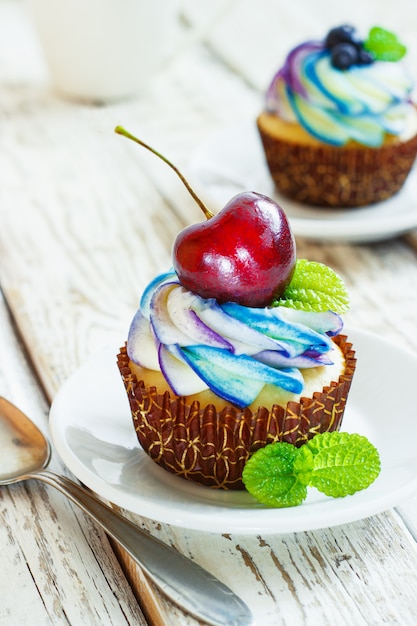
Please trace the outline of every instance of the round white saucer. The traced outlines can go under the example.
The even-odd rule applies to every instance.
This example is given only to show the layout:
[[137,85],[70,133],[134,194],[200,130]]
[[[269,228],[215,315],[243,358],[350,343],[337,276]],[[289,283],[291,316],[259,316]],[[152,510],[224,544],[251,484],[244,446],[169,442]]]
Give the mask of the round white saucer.
[[284,209],[289,219],[295,235],[320,241],[371,242],[395,237],[417,227],[417,168],[413,169],[401,191],[391,198],[383,202],[363,207],[336,210],[305,205],[292,201],[279,194],[275,188],[267,167],[259,135],[255,123],[247,123],[221,130],[198,148],[192,156],[188,168],[188,178],[197,192],[213,212],[218,212],[234,195],[243,191],[255,191],[274,198]]
[[417,421],[407,394],[397,390],[412,389],[417,377],[417,356],[368,332],[349,329],[348,334],[359,358],[343,421],[343,430],[364,435],[377,447],[381,458],[381,474],[369,488],[344,498],[329,498],[312,488],[302,505],[283,509],[271,509],[260,504],[245,491],[226,491],[205,487],[171,474],[154,463],[139,446],[134,429],[127,398],[116,363],[115,353],[111,351],[99,354],[74,373],[61,388],[54,400],[50,415],[51,435],[57,451],[68,468],[88,487],[116,505],[146,517],[176,526],[220,533],[275,534],[311,530],[355,521],[390,508],[417,491]]

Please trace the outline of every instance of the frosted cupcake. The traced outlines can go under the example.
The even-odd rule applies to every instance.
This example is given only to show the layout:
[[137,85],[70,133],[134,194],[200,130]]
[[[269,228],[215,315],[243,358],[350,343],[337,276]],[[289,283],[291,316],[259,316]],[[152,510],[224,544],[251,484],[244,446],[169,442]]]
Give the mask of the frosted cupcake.
[[380,28],[373,28],[364,42],[359,39],[354,28],[350,26],[342,26],[331,30],[323,41],[307,41],[294,48],[288,55],[283,66],[273,78],[266,95],[265,110],[259,115],[257,122],[271,176],[280,192],[299,202],[327,207],[354,207],[383,201],[398,192],[403,185],[414,162],[417,150],[417,112],[411,97],[413,82],[402,61],[406,51],[393,34]]
[[[340,314],[329,310],[325,301],[320,312],[297,309],[297,297],[303,292],[303,309],[313,309],[322,296],[311,287],[306,300],[303,283],[311,285],[313,274],[323,286],[330,274],[331,291],[334,291],[334,276],[328,267],[299,260],[285,299],[263,308],[246,307],[233,302],[219,303],[215,300],[202,298],[184,288],[173,271],[159,276],[146,288],[130,328],[127,343],[118,356],[118,364],[127,393],[138,439],[145,452],[163,468],[182,477],[214,487],[242,489],[242,471],[250,455],[259,448],[276,441],[285,441],[300,446],[318,433],[340,429],[356,361],[351,344],[342,333],[343,323]],[[331,301],[335,309],[346,310],[347,301],[339,282],[337,290],[343,297]]]
[[281,441],[300,446],[319,433],[337,430],[341,424],[355,366],[354,352],[343,331],[342,315],[348,308],[348,296],[342,280],[328,266],[296,259],[296,243],[285,212],[274,200],[256,192],[243,192],[232,199],[214,216],[196,195],[176,168],[164,157],[119,126],[116,131],[154,152],[175,170],[203,211],[206,221],[190,225],[177,235],[172,250],[173,270],[154,279],[145,289],[130,327],[127,342],[118,355],[118,365],[125,386],[138,439],[144,451],[160,466],[176,475],[213,487],[243,489],[242,473],[249,456],[258,449],[272,442]]

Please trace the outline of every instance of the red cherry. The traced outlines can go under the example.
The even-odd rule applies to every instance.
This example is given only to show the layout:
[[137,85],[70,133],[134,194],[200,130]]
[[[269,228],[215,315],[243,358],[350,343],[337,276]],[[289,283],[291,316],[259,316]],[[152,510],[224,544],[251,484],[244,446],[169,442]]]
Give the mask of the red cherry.
[[295,241],[286,216],[281,207],[270,198],[252,191],[236,195],[215,217],[198,197],[178,169],[165,157],[141,140],[132,135],[122,127],[118,126],[115,131],[141,145],[160,158],[174,170],[206,216],[208,221],[189,226],[178,234],[173,246],[173,263],[181,284],[186,288],[205,298],[213,298],[220,302],[232,301],[246,306],[265,307],[282,294],[291,279],[296,263]]
[[202,223],[192,225],[181,231],[174,242],[173,253],[174,268],[182,285],[186,288],[205,298],[214,298],[219,302],[233,301],[246,306],[261,307],[268,305],[275,298],[280,296],[290,281],[294,270],[296,258],[295,243],[286,215],[280,206],[270,198],[254,192],[246,192],[233,197],[216,216]]

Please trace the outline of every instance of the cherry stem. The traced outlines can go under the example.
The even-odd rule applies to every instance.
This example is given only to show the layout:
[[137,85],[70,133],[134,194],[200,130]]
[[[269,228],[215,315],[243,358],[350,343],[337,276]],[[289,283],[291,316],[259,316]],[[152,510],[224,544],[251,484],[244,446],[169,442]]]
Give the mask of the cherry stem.
[[175,172],[199,206],[207,219],[214,217],[214,215],[200,199],[191,187],[185,178],[173,163],[153,148],[127,131],[123,126],[118,126],[114,129],[116,133],[126,137],[137,143],[151,152],[162,160]]

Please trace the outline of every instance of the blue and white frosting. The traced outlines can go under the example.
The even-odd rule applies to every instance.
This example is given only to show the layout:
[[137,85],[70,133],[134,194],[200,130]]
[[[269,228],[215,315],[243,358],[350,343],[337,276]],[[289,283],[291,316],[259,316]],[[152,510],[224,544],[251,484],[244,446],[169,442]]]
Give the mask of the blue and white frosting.
[[162,372],[173,392],[179,396],[188,396],[210,389],[219,396],[241,407],[249,406],[267,383],[300,395],[304,385],[302,369],[332,364],[331,353],[334,346],[330,337],[338,334],[344,326],[341,317],[330,311],[322,313],[306,312],[284,307],[251,308],[230,302],[219,304],[213,299],[205,299],[183,288],[173,271],[159,276],[150,283],[144,292],[129,331],[127,349],[130,360],[145,368]]
[[310,41],[297,46],[288,55],[284,65],[274,77],[266,94],[266,110],[289,122],[297,122],[311,135],[321,141],[334,146],[343,146],[351,140],[370,147],[378,147],[382,145],[387,134],[398,137],[403,142],[417,133],[417,113],[411,99],[413,81],[401,62],[376,61],[368,65],[355,65],[345,70],[336,69],[332,64],[329,51],[322,42]]

